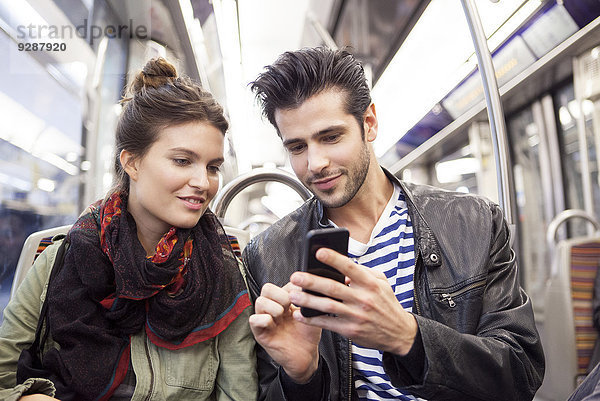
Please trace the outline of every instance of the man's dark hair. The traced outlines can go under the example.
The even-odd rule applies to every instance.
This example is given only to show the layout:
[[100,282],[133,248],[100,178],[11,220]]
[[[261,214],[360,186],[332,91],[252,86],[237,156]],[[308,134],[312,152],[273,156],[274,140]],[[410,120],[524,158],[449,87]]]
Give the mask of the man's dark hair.
[[352,54],[345,50],[334,50],[324,47],[318,47],[285,52],[271,65],[267,66],[254,82],[250,82],[250,87],[262,108],[263,114],[277,130],[281,136],[274,117],[276,109],[293,109],[299,106],[310,97],[329,89],[338,89],[345,94],[345,110],[354,116],[362,130],[364,114],[371,102],[370,92],[362,65],[358,62]]

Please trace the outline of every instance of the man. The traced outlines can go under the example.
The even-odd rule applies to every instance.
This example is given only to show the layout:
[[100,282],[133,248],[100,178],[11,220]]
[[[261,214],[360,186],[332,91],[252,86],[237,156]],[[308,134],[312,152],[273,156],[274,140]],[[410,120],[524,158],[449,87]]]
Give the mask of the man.
[[[378,133],[377,117],[361,65],[348,52],[317,48],[285,53],[251,84],[265,115],[276,128],[288,152],[294,173],[316,195],[254,239],[243,251],[256,312],[249,321],[259,347],[260,400],[380,400],[385,399],[530,400],[541,383],[544,369],[543,355],[529,298],[519,287],[514,253],[510,247],[508,229],[499,207],[479,197],[401,182],[378,165],[371,145]],[[302,243],[308,230],[333,226],[344,227],[350,231],[349,258],[323,248],[317,252],[317,258],[346,275],[346,285],[300,271]],[[302,305],[328,314],[307,319],[300,313]],[[314,296],[302,290],[318,291],[328,297]]]

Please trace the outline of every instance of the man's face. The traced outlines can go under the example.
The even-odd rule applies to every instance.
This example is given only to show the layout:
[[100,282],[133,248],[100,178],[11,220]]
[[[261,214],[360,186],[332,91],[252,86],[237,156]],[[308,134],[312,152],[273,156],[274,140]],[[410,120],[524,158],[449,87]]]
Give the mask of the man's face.
[[371,155],[367,141],[374,140],[376,133],[372,126],[365,121],[362,126],[366,131],[364,135],[355,117],[344,110],[345,93],[332,89],[312,96],[298,107],[293,109],[277,109],[274,116],[284,144],[288,152],[293,170],[302,183],[328,208],[335,208],[343,206],[352,200],[361,187],[368,173]]

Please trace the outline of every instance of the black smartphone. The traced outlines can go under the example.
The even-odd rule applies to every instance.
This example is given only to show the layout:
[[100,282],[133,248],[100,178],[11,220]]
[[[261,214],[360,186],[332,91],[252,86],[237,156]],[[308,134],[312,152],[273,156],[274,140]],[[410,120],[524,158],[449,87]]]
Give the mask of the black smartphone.
[[[317,229],[309,231],[306,236],[304,244],[303,261],[303,271],[320,276],[332,279],[341,283],[345,283],[345,276],[334,268],[317,260],[315,254],[319,248],[329,248],[343,255],[347,255],[348,249],[349,231],[344,228],[328,228],[324,229]],[[301,307],[301,312],[304,317],[312,317],[325,314],[325,313],[311,308]],[[308,293],[319,296],[325,296],[320,293],[308,290],[304,290]]]

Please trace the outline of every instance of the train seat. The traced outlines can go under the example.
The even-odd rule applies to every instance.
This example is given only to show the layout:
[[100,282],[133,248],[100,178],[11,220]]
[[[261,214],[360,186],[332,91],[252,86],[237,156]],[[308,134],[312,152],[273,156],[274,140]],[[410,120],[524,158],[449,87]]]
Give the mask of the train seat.
[[65,225],[31,233],[26,239],[22,248],[15,270],[14,278],[12,283],[11,290],[10,299],[12,299],[18,287],[23,280],[38,255],[48,246],[52,243],[53,238],[67,233],[71,226],[72,225]]
[[[36,232],[28,236],[23,246],[16,268],[11,290],[10,300],[13,297],[18,287],[23,280],[39,254],[57,238],[67,233],[72,225],[66,225]],[[240,257],[243,249],[250,240],[250,236],[249,232],[234,227],[224,226],[225,231],[228,236],[233,249],[234,253]]]
[[546,358],[546,372],[543,384],[537,394],[550,399],[565,400],[581,381],[585,378],[595,342],[598,335],[593,325],[592,299],[594,291],[594,283],[600,260],[600,236],[570,239],[558,242],[554,270],[545,293],[545,316],[543,326],[540,332]]

